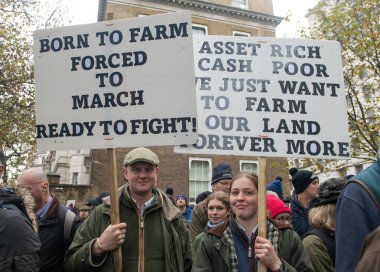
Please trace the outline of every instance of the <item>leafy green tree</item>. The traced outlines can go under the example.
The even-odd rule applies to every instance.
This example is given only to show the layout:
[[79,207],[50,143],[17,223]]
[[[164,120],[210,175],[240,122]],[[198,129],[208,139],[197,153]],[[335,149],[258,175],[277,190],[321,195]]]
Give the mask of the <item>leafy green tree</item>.
[[[341,45],[344,78],[345,82],[347,109],[352,158],[367,160],[373,160],[380,146],[380,89],[380,20],[380,9],[379,0],[343,0],[338,2],[331,0],[321,0],[317,6],[309,11],[309,15],[314,21],[309,34],[305,30],[301,30],[301,36],[305,38],[323,40],[337,40]],[[342,161],[336,160],[306,159],[301,161],[295,160],[288,160],[290,166],[309,167],[316,172],[326,172],[330,170],[337,170],[342,176],[346,173],[345,169],[347,165]]]
[[313,9],[311,11],[316,20],[316,24],[312,27],[310,37],[313,39],[323,39],[336,40],[340,42],[342,50],[342,54],[348,111],[352,157],[364,159],[373,159],[376,153],[379,149],[380,141],[380,44],[380,4],[379,0],[344,0],[333,6],[330,6],[331,1],[323,1]]
[[[27,164],[32,160],[36,150],[36,144],[34,135],[35,131],[35,97],[34,93],[33,56],[32,32],[38,28],[52,27],[62,25],[62,16],[63,12],[59,10],[59,2],[55,2],[55,7],[51,7],[42,1],[26,0],[2,0],[0,3],[0,152],[4,153],[6,159],[7,169],[16,169]],[[7,181],[7,174],[2,178]]]

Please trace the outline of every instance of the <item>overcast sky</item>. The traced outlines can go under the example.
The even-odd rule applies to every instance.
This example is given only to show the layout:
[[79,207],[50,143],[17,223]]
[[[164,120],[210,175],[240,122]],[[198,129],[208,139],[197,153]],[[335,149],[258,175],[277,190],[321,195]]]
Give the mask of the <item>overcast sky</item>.
[[[277,28],[277,37],[298,38],[298,30],[302,27],[308,27],[307,19],[304,17],[309,9],[316,5],[319,0],[273,0],[274,11],[274,15],[284,17],[290,14],[291,22],[282,22]],[[98,0],[68,0],[64,2],[66,2],[69,9],[72,17],[72,24],[78,24],[93,23],[97,21],[97,16]]]

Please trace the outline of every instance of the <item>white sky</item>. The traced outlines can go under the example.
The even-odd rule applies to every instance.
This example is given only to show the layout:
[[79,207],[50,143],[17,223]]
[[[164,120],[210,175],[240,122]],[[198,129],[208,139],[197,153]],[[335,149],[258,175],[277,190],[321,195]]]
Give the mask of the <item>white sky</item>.
[[[308,10],[316,5],[319,0],[273,0],[274,11],[274,15],[284,17],[290,14],[290,22],[283,21],[277,28],[277,37],[282,38],[282,37],[295,38],[299,37],[298,33],[301,27],[308,27],[307,19],[305,17]],[[93,23],[97,21],[98,0],[67,0],[65,2],[69,10],[69,16],[72,16],[72,25],[78,24]]]

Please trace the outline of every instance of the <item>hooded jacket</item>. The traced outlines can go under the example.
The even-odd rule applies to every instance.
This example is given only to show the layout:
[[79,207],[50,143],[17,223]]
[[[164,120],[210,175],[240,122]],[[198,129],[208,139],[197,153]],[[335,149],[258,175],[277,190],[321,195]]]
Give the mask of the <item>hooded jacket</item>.
[[13,193],[8,193],[0,189],[0,271],[5,272],[23,272],[25,271],[36,272],[40,271],[40,258],[39,256],[41,244],[37,233],[33,226],[33,220],[29,217],[33,217],[33,209],[28,206],[28,201],[23,201],[22,197]]
[[[128,193],[128,186],[127,184],[119,188],[120,214],[120,221],[127,223],[126,236],[125,241],[122,246],[122,261],[123,271],[137,271],[141,272],[146,271],[163,271],[167,272],[172,271],[184,272],[191,271],[192,263],[192,256],[191,247],[185,220],[181,215],[180,211],[174,206],[166,194],[158,189],[153,189],[154,198],[151,206],[147,208],[141,216],[138,212],[135,204]],[[92,253],[92,246],[95,241],[102,233],[110,223],[110,204],[108,197],[104,203],[96,208],[78,230],[71,246],[67,253],[65,262],[67,271],[105,271],[109,272],[114,270],[112,252],[108,252],[102,257],[93,258]]]

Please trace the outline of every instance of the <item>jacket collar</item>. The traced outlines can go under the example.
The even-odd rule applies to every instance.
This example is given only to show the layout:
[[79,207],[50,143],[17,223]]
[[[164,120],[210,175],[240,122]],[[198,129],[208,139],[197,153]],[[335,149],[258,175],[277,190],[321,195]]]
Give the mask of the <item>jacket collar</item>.
[[213,228],[208,229],[208,233],[212,234],[220,238],[225,230],[229,224],[229,219],[226,219],[224,223]]
[[[154,198],[153,203],[156,203],[156,205],[161,205],[163,212],[164,217],[169,221],[173,221],[173,220],[178,218],[181,217],[181,213],[179,209],[172,203],[170,199],[164,192],[157,188],[154,188],[153,191]],[[125,197],[128,201],[133,202],[129,194],[128,188],[129,184],[125,184],[119,188],[118,191],[118,197],[120,200],[120,197]],[[103,205],[104,203],[103,211],[108,214],[110,214],[110,196],[106,196],[108,197],[103,198]]]

